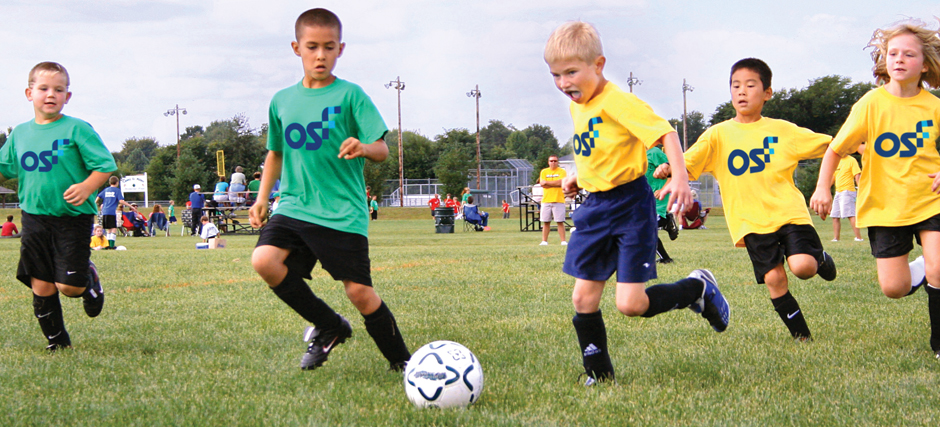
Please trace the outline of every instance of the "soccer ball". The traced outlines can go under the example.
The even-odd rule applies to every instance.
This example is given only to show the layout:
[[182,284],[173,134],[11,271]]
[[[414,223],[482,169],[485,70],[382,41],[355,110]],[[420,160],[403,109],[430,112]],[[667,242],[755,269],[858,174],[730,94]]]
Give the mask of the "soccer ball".
[[412,355],[406,366],[404,384],[407,397],[417,408],[434,407],[441,408],[466,407],[478,400],[483,388],[484,379],[481,364],[469,349],[458,343],[450,341],[434,341],[422,347]]

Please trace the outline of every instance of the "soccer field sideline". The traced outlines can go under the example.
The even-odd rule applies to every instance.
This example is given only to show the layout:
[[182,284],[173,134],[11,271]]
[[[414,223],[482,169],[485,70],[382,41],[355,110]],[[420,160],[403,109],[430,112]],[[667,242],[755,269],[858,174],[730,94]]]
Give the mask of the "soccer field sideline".
[[518,219],[494,220],[491,232],[434,235],[432,219],[372,222],[370,246],[376,288],[394,310],[411,351],[428,342],[442,338],[463,343],[481,359],[486,385],[480,401],[467,411],[416,411],[405,398],[400,375],[385,372],[384,362],[338,283],[316,268],[311,288],[353,323],[354,338],[336,350],[324,368],[305,373],[295,367],[305,347],[299,338],[305,324],[272,295],[252,271],[249,258],[256,236],[229,236],[229,249],[209,251],[193,249],[197,239],[180,236],[118,239],[129,251],[94,252],[92,259],[99,265],[109,299],[100,318],[86,319],[77,300],[62,300],[75,349],[50,356],[41,351],[45,343],[33,317],[28,290],[13,278],[19,242],[2,240],[0,307],[5,321],[0,326],[0,397],[3,425],[222,425],[885,425],[935,425],[939,418],[933,404],[939,368],[929,352],[925,295],[896,301],[881,296],[867,242],[829,242],[831,223],[816,222],[824,244],[839,265],[840,277],[833,282],[793,280],[792,289],[804,308],[816,342],[794,344],[772,309],[765,288],[755,285],[745,250],[732,248],[722,217],[715,217],[707,230],[686,230],[666,247],[677,262],[661,267],[658,282],[674,280],[699,267],[712,268],[733,308],[730,330],[714,334],[705,321],[686,309],[649,319],[625,318],[614,309],[612,289],[602,301],[618,383],[585,390],[576,380],[581,364],[571,323],[571,278],[559,271],[564,252],[553,233],[550,247],[538,247],[538,233],[518,233]]

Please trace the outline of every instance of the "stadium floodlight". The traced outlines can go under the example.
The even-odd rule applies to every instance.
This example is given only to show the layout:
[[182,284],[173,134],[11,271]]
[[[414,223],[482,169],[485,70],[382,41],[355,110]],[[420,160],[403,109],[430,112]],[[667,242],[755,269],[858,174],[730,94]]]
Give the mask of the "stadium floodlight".
[[479,98],[481,97],[481,93],[479,89],[479,85],[476,85],[474,90],[467,93],[468,98],[469,97],[475,98],[476,104],[476,140],[477,180],[477,190],[479,190],[481,185],[481,161],[480,138],[480,127],[479,104]]
[[186,116],[187,112],[186,108],[181,108],[176,104],[175,108],[167,110],[164,114],[165,117],[171,116],[176,116],[176,129],[177,149],[178,159],[180,156],[180,143],[179,120],[179,113],[180,113]]
[[403,154],[401,114],[401,92],[405,87],[405,82],[400,81],[400,77],[396,77],[396,81],[390,81],[388,84],[384,85],[387,89],[395,87],[398,97],[398,125],[399,123],[398,142],[399,170],[400,185],[399,189],[400,207],[404,207],[403,200],[404,189],[403,178]]

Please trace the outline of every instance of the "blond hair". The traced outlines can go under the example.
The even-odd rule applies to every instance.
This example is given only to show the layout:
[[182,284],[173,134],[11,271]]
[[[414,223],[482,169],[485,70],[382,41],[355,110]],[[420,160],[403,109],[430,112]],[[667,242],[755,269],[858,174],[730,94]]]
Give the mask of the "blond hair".
[[64,66],[55,62],[41,62],[33,67],[29,73],[28,82],[28,87],[31,88],[35,82],[36,77],[38,74],[47,72],[52,74],[61,73],[64,75],[66,82],[66,88],[70,85],[69,75]]
[[882,85],[890,81],[890,76],[888,75],[886,61],[888,43],[892,38],[904,34],[910,34],[914,36],[921,42],[924,58],[924,64],[928,71],[922,74],[917,87],[923,87],[924,83],[933,88],[940,88],[940,32],[926,28],[926,24],[919,20],[909,20],[898,24],[886,29],[876,29],[866,48],[873,48],[871,55],[875,64],[872,69],[875,78],[878,84]]
[[570,21],[561,25],[553,31],[546,44],[544,55],[544,59],[548,64],[559,61],[575,59],[591,63],[603,54],[602,46],[598,32],[593,25],[579,21]]

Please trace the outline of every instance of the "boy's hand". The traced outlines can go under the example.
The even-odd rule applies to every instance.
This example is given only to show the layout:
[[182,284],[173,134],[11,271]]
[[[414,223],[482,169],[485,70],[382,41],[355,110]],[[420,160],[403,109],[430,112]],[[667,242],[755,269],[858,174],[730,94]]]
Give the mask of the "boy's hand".
[[249,219],[250,225],[254,228],[260,228],[263,224],[268,215],[268,201],[259,199],[253,204],[249,210]]
[[669,193],[669,200],[667,204],[667,210],[677,216],[684,213],[690,209],[693,204],[693,200],[690,187],[687,180],[674,179],[667,182],[661,190],[659,190],[657,198],[661,200]]
[[[832,197],[828,188],[821,188],[817,187],[812,197],[811,196],[809,207],[819,215],[821,219],[825,220],[831,210],[832,204]],[[934,182],[934,186],[938,185],[936,179]]]
[[940,181],[940,172],[936,172],[938,173],[928,174],[928,177],[934,178],[933,182],[931,186],[931,191],[934,193],[940,194]]
[[349,159],[353,159],[358,157],[362,157],[366,155],[365,149],[365,145],[361,143],[361,141],[352,137],[348,137],[341,145],[338,158]]
[[565,196],[573,198],[578,194],[581,189],[578,185],[577,180],[577,176],[572,176],[563,178],[561,187]]
[[65,201],[75,206],[79,206],[84,203],[96,188],[90,188],[83,183],[77,183],[72,185],[64,192],[63,197]]
[[654,172],[653,177],[659,179],[665,179],[671,177],[672,173],[670,163],[665,163],[658,166]]

